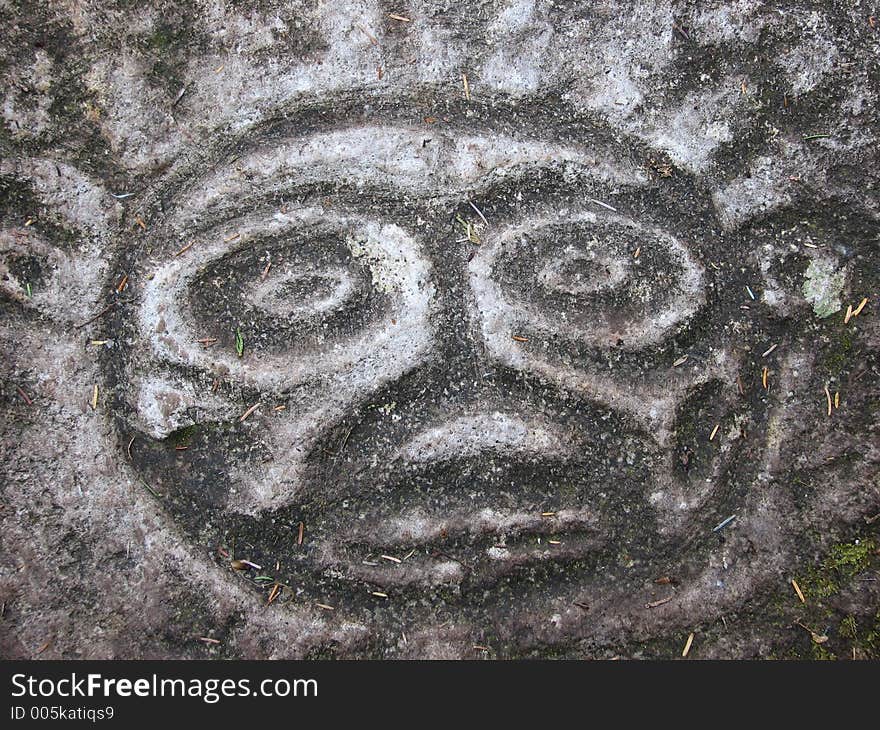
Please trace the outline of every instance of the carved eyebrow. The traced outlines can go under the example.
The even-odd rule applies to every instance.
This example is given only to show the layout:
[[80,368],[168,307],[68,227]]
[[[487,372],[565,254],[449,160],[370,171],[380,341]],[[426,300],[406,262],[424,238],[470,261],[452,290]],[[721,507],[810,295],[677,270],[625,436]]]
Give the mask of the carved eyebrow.
[[397,125],[366,125],[319,132],[306,136],[264,142],[225,168],[216,169],[202,180],[193,180],[190,189],[176,204],[183,215],[222,205],[225,200],[260,197],[290,189],[303,189],[329,183],[420,197],[438,192],[452,195],[479,186],[492,175],[524,166],[566,163],[577,167],[579,172],[594,180],[617,185],[638,185],[646,182],[645,174],[628,162],[620,163],[585,145],[563,144],[549,140],[492,133],[459,134],[452,130],[420,129]]

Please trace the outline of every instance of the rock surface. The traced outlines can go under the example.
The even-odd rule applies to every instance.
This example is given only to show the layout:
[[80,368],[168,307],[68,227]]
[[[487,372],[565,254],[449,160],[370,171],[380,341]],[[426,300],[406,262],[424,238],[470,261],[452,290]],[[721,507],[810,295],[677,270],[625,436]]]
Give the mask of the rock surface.
[[879,656],[878,567],[880,179],[880,18],[863,2],[540,2],[527,0],[287,2],[25,2],[1,4],[0,287],[1,369],[0,656],[49,658],[228,657],[673,657],[693,631],[692,657]]

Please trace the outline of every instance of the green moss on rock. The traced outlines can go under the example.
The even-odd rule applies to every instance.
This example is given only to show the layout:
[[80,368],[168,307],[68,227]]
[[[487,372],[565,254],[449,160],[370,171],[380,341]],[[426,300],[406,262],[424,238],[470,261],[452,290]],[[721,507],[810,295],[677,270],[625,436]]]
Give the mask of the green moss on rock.
[[803,295],[811,304],[816,315],[821,318],[825,318],[840,310],[842,306],[840,296],[845,280],[844,272],[835,270],[833,263],[823,260],[812,260],[805,271],[805,278],[802,288]]

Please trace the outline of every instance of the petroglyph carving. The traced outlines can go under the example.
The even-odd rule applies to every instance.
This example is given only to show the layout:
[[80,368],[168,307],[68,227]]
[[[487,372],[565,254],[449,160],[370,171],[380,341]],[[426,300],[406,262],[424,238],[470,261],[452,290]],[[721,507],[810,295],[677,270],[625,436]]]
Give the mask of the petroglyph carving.
[[[22,543],[65,554],[86,543],[75,574],[85,576],[50,606],[60,616],[93,583],[111,603],[161,582],[156,605],[203,603],[198,621],[228,626],[230,655],[469,656],[486,644],[500,655],[632,655],[648,642],[710,623],[772,589],[795,562],[815,558],[829,534],[849,536],[878,510],[876,263],[876,95],[864,51],[873,40],[863,18],[831,19],[812,9],[804,25],[789,27],[786,12],[749,2],[683,10],[672,5],[492,2],[470,7],[424,0],[406,4],[407,24],[369,0],[323,4],[272,1],[262,9],[174,7],[180,39],[149,9],[131,19],[86,3],[70,22],[71,58],[95,59],[73,74],[67,56],[22,43],[6,67],[31,84],[8,94],[1,164],[0,287],[10,409],[40,403],[3,426],[9,503],[29,506],[3,518],[4,553],[27,556]],[[147,611],[118,630],[124,645],[165,631],[161,612]],[[102,585],[104,559],[134,587]],[[108,656],[118,652],[102,626],[89,637]],[[37,596],[40,571],[13,571]],[[233,572],[232,556],[264,567]],[[75,100],[61,91],[80,73]],[[284,585],[269,607],[266,588]]]

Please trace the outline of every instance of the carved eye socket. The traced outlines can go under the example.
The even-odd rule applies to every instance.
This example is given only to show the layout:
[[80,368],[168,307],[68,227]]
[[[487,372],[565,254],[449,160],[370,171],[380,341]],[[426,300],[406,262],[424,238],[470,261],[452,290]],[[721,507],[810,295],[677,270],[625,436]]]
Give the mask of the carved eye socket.
[[354,256],[346,232],[319,226],[301,232],[289,231],[270,237],[258,236],[215,258],[199,269],[192,279],[187,293],[190,312],[203,330],[215,330],[223,335],[224,344],[230,347],[232,333],[241,328],[247,331],[250,349],[257,356],[262,353],[303,352],[318,345],[340,344],[385,316],[394,308],[391,294],[374,287],[367,264]]
[[635,351],[660,342],[691,317],[702,301],[702,274],[700,266],[677,239],[661,230],[637,224],[620,216],[583,213],[565,220],[533,220],[507,229],[490,238],[471,262],[470,275],[486,339],[510,339],[511,334],[539,335],[599,349],[618,346]]
[[[349,215],[342,216],[311,209],[288,214],[228,222],[200,234],[191,247],[197,255],[158,260],[146,284],[140,312],[141,328],[152,347],[154,358],[168,365],[188,365],[213,373],[220,371],[258,387],[291,385],[345,372],[352,380],[375,378],[375,372],[411,358],[422,346],[426,335],[423,321],[433,296],[428,264],[414,239],[400,228]],[[247,358],[239,357],[235,346],[239,331],[246,342]],[[198,342],[215,338],[215,346],[205,349]]]

